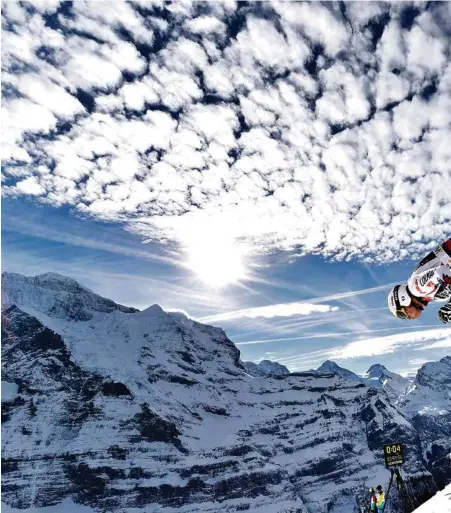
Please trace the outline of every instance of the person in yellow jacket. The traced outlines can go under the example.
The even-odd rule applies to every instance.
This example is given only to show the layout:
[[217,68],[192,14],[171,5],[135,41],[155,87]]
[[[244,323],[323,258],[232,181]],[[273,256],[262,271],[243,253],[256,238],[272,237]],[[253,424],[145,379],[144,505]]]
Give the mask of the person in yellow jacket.
[[378,513],[383,513],[385,508],[385,496],[381,484],[376,487],[377,498],[376,505]]

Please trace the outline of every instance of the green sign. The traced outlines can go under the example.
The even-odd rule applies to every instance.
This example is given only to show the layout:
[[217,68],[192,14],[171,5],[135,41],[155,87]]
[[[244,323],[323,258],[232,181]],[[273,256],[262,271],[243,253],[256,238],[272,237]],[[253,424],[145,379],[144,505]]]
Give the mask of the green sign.
[[404,464],[404,449],[403,444],[399,443],[394,443],[382,446],[384,447],[385,465],[388,467],[390,467]]

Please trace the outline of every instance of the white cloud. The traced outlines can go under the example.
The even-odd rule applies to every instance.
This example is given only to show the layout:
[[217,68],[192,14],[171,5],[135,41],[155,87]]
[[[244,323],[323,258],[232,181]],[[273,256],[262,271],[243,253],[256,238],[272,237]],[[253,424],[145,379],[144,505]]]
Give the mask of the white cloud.
[[236,43],[227,49],[226,54],[229,60],[238,61],[243,67],[253,67],[255,63],[278,70],[300,68],[305,60],[307,59],[310,52],[307,44],[299,37],[295,31],[289,30],[285,31],[285,34],[280,33],[274,25],[269,21],[249,16],[247,20],[247,28],[237,35]]
[[115,29],[122,27],[126,28],[135,40],[152,44],[154,35],[153,31],[144,20],[131,5],[124,2],[112,2],[108,4],[108,10],[102,2],[77,1],[74,5],[75,20],[71,23],[67,20],[69,26],[86,30],[93,35],[109,42],[115,42],[119,39],[115,33]]
[[206,34],[224,35],[226,29],[226,25],[220,20],[212,16],[201,16],[194,19],[186,21],[185,25],[187,29],[197,34],[208,35]]
[[282,317],[288,317],[298,315],[310,315],[320,313],[336,312],[339,308],[335,306],[304,303],[289,303],[290,304],[267,305],[269,306],[258,307],[215,315],[199,319],[200,322],[209,323],[216,323],[224,321],[228,321],[241,318],[249,318],[253,319],[261,317],[265,318]]
[[28,194],[33,196],[42,194],[44,191],[43,187],[40,185],[35,177],[30,177],[18,182],[16,186],[19,191],[24,194]]
[[[365,326],[361,322],[346,322],[347,327],[353,328],[353,331],[348,331],[316,333],[301,336],[291,337],[282,337],[270,339],[262,339],[243,342],[237,342],[238,346],[255,345],[273,343],[283,343],[289,341],[295,341],[333,338],[337,338],[345,336],[354,336],[367,333],[369,334],[378,332],[406,330],[406,327],[394,328],[366,329],[354,329]],[[383,349],[381,353],[376,349],[365,349],[362,344],[352,342],[345,347],[349,352],[349,356],[341,356],[346,354],[342,346],[336,347],[335,351],[329,350],[328,354],[331,358],[336,359],[357,358],[379,354],[383,354],[393,352],[392,347]],[[404,333],[402,337],[408,336],[408,333]],[[364,339],[372,341],[374,339]],[[387,340],[386,345],[390,345]],[[389,337],[384,337],[388,339]]]
[[[159,96],[156,92],[151,81],[145,79],[143,80],[124,84],[119,92],[127,109],[132,109],[140,111],[144,109],[145,103],[155,104],[159,102]],[[107,100],[107,103],[116,106],[115,101],[119,100],[118,96],[111,95],[112,99]]]
[[432,360],[430,360],[422,358],[416,358],[414,359],[409,359],[409,366],[420,366]]
[[407,78],[395,74],[389,71],[381,71],[377,77],[376,83],[374,84],[376,99],[376,104],[377,108],[381,109],[392,103],[400,102],[407,97],[410,91],[410,84]]
[[[148,239],[177,241],[181,247],[193,241],[199,226],[207,226],[206,239],[214,235],[217,226],[230,226],[229,241],[246,245],[250,253],[297,249],[298,254],[319,253],[329,257],[385,262],[421,255],[450,233],[451,207],[445,184],[450,180],[449,118],[451,84],[447,34],[441,22],[450,12],[435,4],[425,8],[410,30],[401,28],[399,6],[385,4],[349,6],[346,20],[335,4],[275,3],[266,5],[275,12],[265,18],[251,5],[242,11],[243,23],[235,37],[225,40],[227,18],[238,6],[234,3],[211,4],[200,12],[196,3],[168,6],[171,20],[140,14],[133,3],[117,2],[106,10],[97,2],[75,2],[70,17],[59,14],[60,27],[47,26],[40,8],[32,15],[22,5],[5,4],[4,15],[15,31],[4,30],[2,52],[5,79],[3,160],[8,183],[6,194],[31,196],[56,206],[67,205],[101,219],[118,221]],[[375,46],[367,23],[379,22],[383,13],[391,16]],[[80,105],[82,95],[74,96],[78,87],[93,104],[90,112]],[[58,4],[50,2],[43,9],[54,12]],[[158,50],[151,54],[151,47],[156,42]]]
[[50,81],[35,74],[25,74],[18,77],[17,84],[17,89],[35,103],[47,109],[57,117],[70,118],[84,111],[85,110],[81,103],[73,96],[58,85]]
[[426,345],[420,348],[416,348],[419,350],[440,349],[444,349],[451,348],[451,334],[448,334],[447,340],[443,340],[435,342],[431,344]]
[[421,78],[428,74],[432,75],[436,74],[440,74],[446,62],[445,45],[440,39],[425,33],[419,26],[414,26],[411,31],[406,34],[405,39],[407,47],[407,68]]
[[329,122],[337,124],[351,124],[357,121],[368,117],[370,109],[370,104],[367,97],[369,85],[367,77],[360,77],[355,75],[352,71],[348,71],[342,63],[337,63],[325,70],[321,70],[320,74],[321,80],[326,90],[323,96],[316,103],[317,112],[320,118],[324,118]]
[[120,68],[112,61],[104,57],[89,51],[88,48],[80,48],[71,52],[71,58],[65,66],[64,71],[71,83],[76,87],[89,90],[94,88],[107,89],[117,86],[120,82],[122,75]]
[[451,329],[434,329],[432,330],[422,330],[383,337],[379,337],[354,341],[339,349],[331,353],[331,358],[342,359],[357,358],[394,353],[399,350],[402,346],[423,344],[424,342],[432,340],[438,340],[437,342],[422,348],[428,348],[449,347],[449,342],[451,339]]
[[283,20],[288,24],[292,26],[301,28],[309,39],[316,43],[322,43],[325,47],[327,54],[334,58],[339,51],[347,48],[349,43],[350,36],[346,29],[345,24],[341,22],[335,14],[325,6],[318,4],[295,3],[285,2],[273,2],[273,6],[280,14]]
[[382,71],[391,71],[395,69],[404,69],[406,64],[406,56],[403,38],[403,33],[398,19],[394,16],[389,22],[382,35],[377,47],[377,53]]
[[56,126],[57,120],[53,113],[46,108],[27,99],[15,99],[6,103],[4,107],[3,129],[4,129],[7,141],[15,142],[20,140],[23,133],[29,132],[34,133],[47,133]]

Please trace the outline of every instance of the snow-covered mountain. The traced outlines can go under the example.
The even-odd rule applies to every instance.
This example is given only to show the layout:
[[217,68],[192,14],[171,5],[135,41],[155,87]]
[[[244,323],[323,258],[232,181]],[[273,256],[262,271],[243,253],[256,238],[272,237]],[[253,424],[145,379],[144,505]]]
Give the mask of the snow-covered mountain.
[[407,388],[410,384],[411,380],[389,370],[384,366],[380,364],[374,364],[369,368],[367,372],[363,377],[367,382],[376,386],[382,386],[392,399],[397,399],[400,394],[404,393]]
[[349,370],[340,366],[333,361],[327,360],[316,370],[320,372],[325,372],[342,376],[345,379],[365,384],[367,386],[378,388],[383,388],[393,401],[396,401],[400,395],[405,392],[411,381],[396,373],[390,371],[380,364],[373,364],[364,375],[360,376]]
[[95,312],[102,312],[107,313],[115,311],[120,311],[126,313],[132,313],[137,311],[136,309],[122,306],[117,304],[111,300],[101,297],[72,279],[52,272],[33,277],[28,277],[13,273],[2,272],[2,307],[26,305],[29,311],[34,310],[56,318],[79,321],[89,321]]
[[326,360],[317,370],[319,372],[335,374],[342,376],[344,379],[348,379],[356,382],[363,383],[364,381],[362,378],[353,372],[340,366],[334,362],[330,360]]
[[446,356],[438,362],[430,362],[425,364],[419,369],[416,377],[405,393],[399,400],[399,408],[421,435],[423,449],[423,456],[440,487],[445,485],[450,480],[451,466],[451,356]]
[[357,495],[365,494],[369,483],[387,482],[389,475],[383,464],[382,445],[396,440],[405,443],[407,461],[403,471],[419,498],[430,496],[437,488],[429,471],[424,467],[421,435],[382,391],[339,376],[317,371],[255,379],[241,366],[239,351],[221,329],[197,323],[180,314],[169,314],[156,305],[139,312],[100,297],[71,280],[52,274],[32,278],[3,274],[2,347],[2,380],[8,384],[2,403],[2,500],[13,508],[41,507],[72,501],[101,512],[196,511],[223,513],[247,510],[258,513],[337,513],[354,507]]
[[254,362],[246,361],[241,362],[247,373],[255,377],[282,376],[290,374],[290,372],[287,367],[277,362],[268,360],[261,360],[258,364]]

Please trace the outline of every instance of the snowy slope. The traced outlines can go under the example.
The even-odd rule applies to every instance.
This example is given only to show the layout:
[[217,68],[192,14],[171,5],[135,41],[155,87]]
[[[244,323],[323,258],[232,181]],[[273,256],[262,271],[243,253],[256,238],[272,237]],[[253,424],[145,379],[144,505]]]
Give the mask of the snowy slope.
[[380,364],[375,364],[370,367],[366,374],[360,376],[349,370],[340,366],[333,361],[327,360],[317,369],[320,372],[325,372],[339,375],[346,379],[356,382],[362,383],[370,387],[383,388],[385,391],[393,401],[397,400],[400,394],[404,392],[410,383],[410,381],[400,375],[390,371]]
[[197,323],[180,314],[165,313],[157,304],[139,313],[108,301],[70,281],[4,276],[2,293],[6,301],[2,316],[2,380],[10,384],[2,403],[3,434],[2,439],[2,501],[14,508],[46,507],[70,500],[98,511],[132,512],[183,511],[227,512],[247,510],[264,513],[337,513],[354,506],[356,495],[364,494],[369,482],[386,482],[389,476],[383,464],[382,444],[401,439],[407,447],[405,473],[423,497],[437,490],[423,463],[421,440],[413,426],[392,404],[384,392],[330,373],[310,372],[255,379],[240,365],[240,352],[221,329]]
[[396,373],[390,371],[384,366],[380,364],[374,364],[369,368],[367,372],[363,377],[367,383],[375,383],[375,386],[382,386],[392,399],[396,399],[402,392],[403,394],[412,381]]
[[445,489],[438,493],[428,501],[415,510],[414,513],[451,513],[451,484],[444,488]]
[[335,374],[339,375],[346,379],[357,382],[362,383],[365,381],[360,377],[351,371],[340,366],[334,362],[330,360],[326,360],[317,370],[319,372]]
[[400,409],[415,427],[422,437],[423,456],[439,485],[443,486],[449,482],[450,477],[451,461],[450,457],[451,451],[451,356],[446,356],[438,362],[430,362],[425,364],[420,368],[414,381],[400,398],[398,403]]

